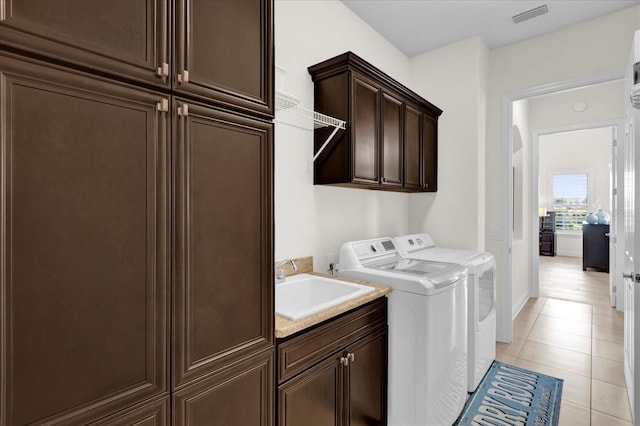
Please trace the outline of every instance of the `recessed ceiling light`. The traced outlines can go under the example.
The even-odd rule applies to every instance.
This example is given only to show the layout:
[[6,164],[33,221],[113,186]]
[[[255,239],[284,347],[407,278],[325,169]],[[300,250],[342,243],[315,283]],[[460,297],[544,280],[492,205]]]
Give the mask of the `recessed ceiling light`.
[[519,14],[512,17],[514,23],[519,23],[547,13],[549,12],[548,6],[545,4],[530,10],[524,12]]

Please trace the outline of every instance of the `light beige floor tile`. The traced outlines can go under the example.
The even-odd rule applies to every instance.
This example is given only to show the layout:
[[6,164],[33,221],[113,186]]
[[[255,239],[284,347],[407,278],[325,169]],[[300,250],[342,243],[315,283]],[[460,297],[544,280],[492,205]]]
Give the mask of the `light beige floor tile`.
[[626,386],[624,371],[624,363],[613,361],[606,359],[596,357],[592,357],[592,378],[621,386]]
[[506,354],[514,356],[518,356],[518,355],[522,348],[525,342],[525,339],[519,338],[514,337],[510,344],[499,342],[496,345],[496,353]]
[[592,352],[593,356],[607,359],[619,362],[621,363],[624,362],[623,344],[617,343],[608,342],[596,339],[592,339]]
[[612,308],[608,303],[605,305],[593,305],[593,314],[596,315],[600,315],[614,317],[619,317],[623,318],[625,314],[621,311],[616,310],[613,306]]
[[531,361],[584,376],[590,377],[591,369],[591,355],[537,342],[533,341],[526,341],[518,355],[519,358]]
[[525,317],[531,317],[535,318],[539,313],[541,307],[535,308],[537,307],[525,305],[519,312],[515,319],[521,319]]
[[540,311],[543,307],[547,300],[547,298],[543,297],[539,297],[537,298],[529,298],[522,310],[523,311],[525,311],[539,313]]
[[552,317],[544,315],[539,315],[533,327],[543,327],[575,334],[587,337],[592,337],[592,325],[581,322],[576,322],[560,318]]
[[591,395],[591,378],[582,376],[562,370],[522,359],[516,359],[514,365],[564,380],[562,394],[562,399],[590,409]]
[[617,417],[627,421],[631,421],[631,414],[628,401],[626,388],[624,387],[592,379],[592,393],[591,408],[602,413]]
[[577,405],[571,403],[563,400],[561,404],[559,422],[559,426],[590,426],[590,409]]
[[592,337],[595,339],[616,343],[623,344],[624,340],[624,327],[612,327],[597,325],[594,324],[592,327]]
[[632,426],[632,423],[597,411],[593,410],[591,412],[591,426]]
[[496,359],[497,361],[513,365],[515,365],[516,360],[517,360],[516,356],[503,352],[496,351]]
[[545,308],[551,309],[566,310],[585,312],[592,313],[593,309],[592,305],[557,299],[548,299],[547,303],[545,304]]
[[572,350],[589,354],[591,353],[591,339],[592,338],[542,327],[534,327],[528,336],[528,340],[531,340]]
[[528,336],[535,323],[535,318],[534,320],[518,321],[513,321],[513,337],[515,338],[526,339]]
[[[543,308],[540,313],[540,314],[559,318],[563,318],[571,320],[576,322],[580,322],[590,324],[592,323],[592,313],[584,311],[580,308],[572,308],[554,307],[548,305],[549,300]],[[580,303],[575,305],[581,305]]]
[[593,315],[593,324],[597,325],[610,327],[615,328],[622,328],[624,325],[624,319],[623,317],[604,315]]

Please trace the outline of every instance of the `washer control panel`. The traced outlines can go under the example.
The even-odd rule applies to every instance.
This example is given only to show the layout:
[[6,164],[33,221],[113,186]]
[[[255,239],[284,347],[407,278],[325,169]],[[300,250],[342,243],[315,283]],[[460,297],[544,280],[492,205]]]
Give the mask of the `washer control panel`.
[[363,241],[353,244],[353,248],[356,254],[359,259],[363,259],[391,253],[396,253],[397,250],[393,242],[389,237],[384,239]]

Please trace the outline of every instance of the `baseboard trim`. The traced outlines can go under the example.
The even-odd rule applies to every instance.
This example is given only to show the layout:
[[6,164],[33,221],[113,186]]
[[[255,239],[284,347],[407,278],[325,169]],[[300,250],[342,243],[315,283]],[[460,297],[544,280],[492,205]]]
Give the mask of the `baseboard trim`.
[[582,256],[582,252],[566,251],[557,251],[556,254],[557,256],[561,256],[572,257],[581,258]]
[[512,309],[513,315],[512,319],[514,320],[523,308],[530,297],[530,292],[525,292],[521,297],[514,305]]

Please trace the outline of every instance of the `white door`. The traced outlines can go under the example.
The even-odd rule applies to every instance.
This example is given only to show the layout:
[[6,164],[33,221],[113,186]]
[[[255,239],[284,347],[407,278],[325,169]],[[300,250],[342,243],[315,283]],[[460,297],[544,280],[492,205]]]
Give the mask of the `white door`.
[[632,414],[635,420],[637,414],[640,410],[640,372],[635,372],[635,366],[640,364],[634,357],[640,353],[636,346],[640,344],[640,325],[636,323],[640,320],[640,316],[635,315],[635,306],[640,306],[640,284],[637,280],[640,276],[640,253],[636,253],[636,248],[640,249],[640,236],[635,233],[635,229],[640,229],[640,219],[636,216],[636,212],[640,212],[640,194],[637,193],[640,189],[640,173],[635,173],[635,166],[640,164],[640,150],[635,149],[635,141],[640,140],[637,136],[633,116],[638,117],[638,112],[634,112],[627,119],[625,123],[624,158],[624,232],[625,236],[624,277],[625,304],[624,321],[624,357],[625,375]]
[[618,159],[617,138],[617,128],[612,126],[611,145],[610,174],[611,208],[610,237],[609,239],[610,249],[610,272],[609,276],[610,292],[610,305],[617,308],[621,300],[617,300],[617,287],[616,289],[617,279],[618,265],[616,261],[617,244],[617,240],[619,226],[617,218],[618,204],[618,192],[617,188],[618,176],[618,172],[617,163]]

